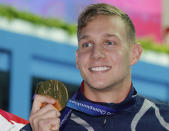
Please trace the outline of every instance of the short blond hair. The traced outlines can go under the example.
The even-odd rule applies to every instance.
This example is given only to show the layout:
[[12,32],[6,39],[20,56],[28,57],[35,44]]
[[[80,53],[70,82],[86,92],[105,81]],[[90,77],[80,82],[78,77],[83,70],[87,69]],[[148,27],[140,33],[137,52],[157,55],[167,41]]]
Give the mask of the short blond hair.
[[102,3],[98,3],[100,4],[92,4],[87,7],[79,16],[78,18],[77,33],[78,38],[81,31],[90,21],[94,19],[94,17],[98,16],[98,15],[115,16],[119,16],[122,20],[124,23],[126,27],[126,29],[127,39],[128,39],[130,43],[135,43],[136,39],[135,30],[134,26],[131,20],[127,14],[121,10],[114,6],[108,4]]

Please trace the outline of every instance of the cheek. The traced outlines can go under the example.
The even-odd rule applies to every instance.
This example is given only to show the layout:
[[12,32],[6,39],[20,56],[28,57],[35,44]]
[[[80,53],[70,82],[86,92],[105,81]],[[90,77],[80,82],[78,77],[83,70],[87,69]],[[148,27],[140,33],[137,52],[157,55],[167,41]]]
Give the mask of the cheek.
[[119,51],[121,52],[115,52],[110,55],[111,57],[110,58],[113,65],[111,66],[115,65],[119,67],[120,67],[124,66],[129,65],[129,55],[126,51],[124,54],[124,51]]
[[88,59],[87,55],[85,53],[81,53],[78,55],[77,62],[76,63],[79,69],[81,69],[86,66]]
[[123,57],[123,59],[124,63],[128,65],[129,67],[130,63],[130,57],[129,52],[126,52]]
[[82,54],[84,55],[80,54],[78,57],[78,61],[77,62],[78,68],[80,71],[80,73],[83,79],[86,80],[86,79],[88,75],[88,57],[87,59],[86,55]]
[[120,52],[114,52],[106,56],[110,56],[111,61],[113,65],[117,65],[121,64],[122,60],[122,53]]

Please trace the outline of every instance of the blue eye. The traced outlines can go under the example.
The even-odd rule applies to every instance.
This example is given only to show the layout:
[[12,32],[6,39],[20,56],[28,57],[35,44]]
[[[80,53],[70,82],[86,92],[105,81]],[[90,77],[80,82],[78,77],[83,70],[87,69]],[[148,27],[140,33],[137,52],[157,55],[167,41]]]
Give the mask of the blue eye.
[[107,45],[113,45],[114,43],[110,41],[105,43],[107,43]]
[[115,45],[115,42],[109,41],[108,42],[107,40],[106,45],[111,46],[111,45]]
[[91,47],[93,45],[90,43],[85,43],[81,45],[83,46],[81,47],[86,48]]

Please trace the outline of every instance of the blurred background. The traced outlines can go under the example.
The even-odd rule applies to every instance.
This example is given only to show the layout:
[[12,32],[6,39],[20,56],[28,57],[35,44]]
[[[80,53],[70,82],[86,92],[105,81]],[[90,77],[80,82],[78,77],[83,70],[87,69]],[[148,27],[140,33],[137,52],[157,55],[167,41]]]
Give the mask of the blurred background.
[[52,79],[56,79],[64,82],[68,89],[70,97],[73,93],[79,87],[82,80],[79,72],[75,66],[75,52],[77,48],[76,25],[77,18],[79,14],[84,8],[86,6],[93,3],[108,3],[117,6],[128,14],[134,23],[136,30],[137,39],[142,45],[144,50],[140,62],[132,68],[132,75],[133,83],[139,94],[140,94],[146,97],[162,103],[169,104],[169,7],[169,0],[97,0],[62,0],[58,1],[50,0],[0,0],[0,108],[15,114],[23,118],[28,119],[32,103],[33,95],[37,82]]

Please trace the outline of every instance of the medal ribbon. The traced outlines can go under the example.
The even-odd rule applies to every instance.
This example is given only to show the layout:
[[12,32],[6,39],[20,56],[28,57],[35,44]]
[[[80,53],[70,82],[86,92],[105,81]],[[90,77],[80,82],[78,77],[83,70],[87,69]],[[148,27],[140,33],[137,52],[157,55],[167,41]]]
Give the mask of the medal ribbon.
[[95,116],[110,115],[116,112],[116,111],[111,108],[108,108],[108,107],[97,104],[94,104],[92,103],[79,100],[69,99],[67,104],[66,106],[76,110],[80,111],[89,115]]
[[[73,95],[72,99],[69,99],[66,105],[66,107],[62,114],[61,115],[60,120],[61,118],[61,122],[60,126],[61,128],[66,121],[70,115],[72,111],[72,109],[74,109],[81,112],[85,113],[89,115],[96,116],[111,115],[116,112],[121,111],[129,107],[135,103],[134,99],[130,100],[130,103],[124,105],[116,110],[115,109],[100,105],[101,104],[95,104],[93,103],[80,100],[76,100],[77,95],[80,90],[79,90]],[[133,95],[133,93],[132,94],[132,97],[135,97],[135,95]],[[132,92],[133,92],[134,92],[134,87],[133,90]]]
[[79,100],[76,100],[77,95],[79,90],[74,94],[75,95],[71,98],[73,99],[69,99],[66,105],[66,107],[62,114],[61,115],[60,120],[61,118],[61,122],[60,127],[62,127],[62,126],[66,121],[70,115],[72,111],[72,109],[74,109],[87,114],[90,115],[95,116],[110,115],[116,112],[116,111],[111,108],[108,108],[108,107],[96,104],[94,104],[92,103]]

